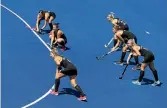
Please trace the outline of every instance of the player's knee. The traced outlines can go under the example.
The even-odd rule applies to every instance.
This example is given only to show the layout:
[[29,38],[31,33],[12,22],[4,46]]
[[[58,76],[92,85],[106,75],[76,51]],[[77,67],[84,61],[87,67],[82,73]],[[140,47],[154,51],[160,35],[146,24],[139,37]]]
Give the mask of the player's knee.
[[70,81],[72,86],[75,87],[77,85],[76,80],[76,76],[70,76]]
[[60,77],[58,76],[56,76],[56,79],[60,79]]
[[57,38],[57,42],[61,45],[65,45],[65,42],[63,38],[59,38],[58,40]]
[[122,49],[123,52],[126,52],[127,48],[125,45]]
[[57,42],[61,42],[65,40],[61,38],[59,38],[58,37]]
[[51,24],[53,20],[54,19],[49,19],[49,24]]
[[145,66],[143,65],[141,65],[141,71],[145,71]]
[[56,79],[60,79],[61,77],[58,72],[57,74],[56,72]]
[[76,87],[77,84],[75,82],[71,82],[72,87]]

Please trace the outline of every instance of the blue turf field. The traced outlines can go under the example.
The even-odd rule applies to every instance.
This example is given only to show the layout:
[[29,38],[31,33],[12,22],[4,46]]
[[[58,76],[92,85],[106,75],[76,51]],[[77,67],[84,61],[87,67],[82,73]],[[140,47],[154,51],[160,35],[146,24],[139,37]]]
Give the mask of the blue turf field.
[[[166,45],[167,47],[166,38],[167,40],[166,34],[167,14],[165,13],[167,9],[167,0],[81,0],[83,1],[75,0],[72,1],[68,0],[46,0],[48,1],[34,0],[29,1],[27,0],[5,0],[1,2],[19,15],[33,27],[35,26],[37,12],[41,9],[55,11],[57,15],[56,21],[61,23],[60,28],[64,31],[68,38],[68,45],[72,49],[62,53],[73,62],[79,69],[78,83],[83,89],[87,95],[88,102],[79,102],[74,95],[66,94],[58,96],[49,95],[44,99],[29,108],[167,108],[167,91],[166,78],[167,74],[166,72],[167,68],[165,55],[167,55]],[[2,54],[2,108],[19,108],[37,99],[49,90],[53,84],[56,66],[49,54],[48,50],[31,31],[27,29],[25,24],[12,14],[3,8],[1,8],[2,16],[2,37],[1,35]],[[158,71],[160,80],[164,84],[160,87],[153,87],[149,84],[140,86],[136,86],[131,83],[132,79],[138,78],[139,72],[130,70],[132,66],[128,67],[123,80],[119,80],[118,78],[124,68],[124,67],[114,65],[113,62],[120,59],[121,52],[114,53],[107,56],[102,60],[97,61],[95,57],[108,51],[103,45],[109,41],[113,34],[111,30],[111,24],[107,21],[106,16],[111,11],[115,12],[117,16],[128,22],[131,31],[136,34],[137,37],[140,44],[146,47],[154,52],[156,58],[155,65]],[[62,78],[60,89],[67,88],[71,88],[68,78]],[[148,82],[153,79],[152,74],[148,68],[146,70],[145,81]],[[49,42],[48,35],[41,36],[45,42]],[[148,35],[144,31],[148,31],[152,34]],[[73,90],[69,93],[75,93]]]

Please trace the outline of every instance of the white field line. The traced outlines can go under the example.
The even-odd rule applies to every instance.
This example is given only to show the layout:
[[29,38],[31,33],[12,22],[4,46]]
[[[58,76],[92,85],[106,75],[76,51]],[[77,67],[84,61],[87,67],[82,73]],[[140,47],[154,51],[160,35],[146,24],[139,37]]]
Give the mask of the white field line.
[[[54,84],[51,88],[51,89],[48,90],[45,94],[34,101],[20,108],[27,108],[35,104],[43,99],[48,95],[50,94],[51,90],[54,86]],[[18,18],[29,28],[31,28],[31,26],[22,18],[17,14],[5,6],[1,4],[0,3],[1,7],[2,7],[9,11],[9,12],[13,14]],[[34,31],[31,29],[30,29],[35,35],[46,47],[50,52],[51,50],[48,46],[43,40],[44,39],[41,39],[39,35]]]

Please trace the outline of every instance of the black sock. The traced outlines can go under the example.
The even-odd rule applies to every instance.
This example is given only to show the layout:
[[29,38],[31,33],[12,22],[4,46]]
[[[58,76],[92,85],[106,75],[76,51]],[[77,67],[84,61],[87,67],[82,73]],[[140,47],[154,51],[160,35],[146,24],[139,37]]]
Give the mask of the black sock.
[[117,43],[117,39],[114,39],[114,47]]
[[141,82],[144,76],[144,71],[140,71],[139,82]]
[[60,79],[55,79],[55,92],[57,92],[59,88],[60,83]]
[[134,56],[134,57],[136,64],[136,65],[140,65],[139,64],[138,56]]
[[126,52],[122,52],[121,59],[120,61],[123,62],[126,54]]
[[80,87],[81,86],[76,85],[75,88],[80,94],[81,96],[85,96],[85,95]]
[[53,27],[52,23],[49,23],[50,29],[51,31],[53,28]]
[[155,80],[156,81],[160,80],[158,78],[157,70],[154,70],[153,73]]

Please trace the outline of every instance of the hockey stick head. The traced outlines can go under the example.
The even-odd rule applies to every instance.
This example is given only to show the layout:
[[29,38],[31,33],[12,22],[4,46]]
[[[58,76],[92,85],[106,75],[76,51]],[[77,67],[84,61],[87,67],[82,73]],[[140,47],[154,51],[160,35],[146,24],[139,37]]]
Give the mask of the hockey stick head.
[[97,60],[99,60],[103,57],[96,57]]
[[105,43],[104,47],[107,48],[108,47]]
[[120,77],[118,78],[121,79],[122,79],[127,68],[129,64],[126,64],[126,65]]
[[119,79],[122,79],[122,76],[120,76]]

